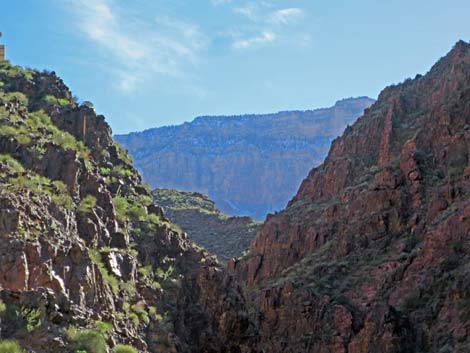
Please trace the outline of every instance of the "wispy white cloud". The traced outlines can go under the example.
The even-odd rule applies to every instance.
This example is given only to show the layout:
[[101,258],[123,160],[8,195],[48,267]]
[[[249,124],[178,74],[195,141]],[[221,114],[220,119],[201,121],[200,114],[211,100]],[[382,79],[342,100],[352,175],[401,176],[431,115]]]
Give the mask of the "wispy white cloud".
[[276,36],[274,33],[270,32],[262,32],[262,33],[256,36],[244,39],[240,39],[233,42],[232,47],[239,50],[242,49],[246,49],[265,44],[273,42],[276,40]]
[[256,6],[252,3],[251,3],[241,7],[234,7],[233,10],[234,13],[241,15],[249,19],[254,21],[257,19],[256,10]]
[[210,39],[200,31],[198,26],[181,20],[163,16],[159,16],[152,22],[132,18],[112,0],[71,0],[67,1],[75,16],[78,30],[89,40],[95,43],[97,47],[108,58],[112,72],[117,81],[115,86],[123,92],[131,92],[143,81],[151,79],[155,80],[162,76],[180,77],[185,77],[188,64],[194,64],[198,60],[201,53],[208,45]]
[[301,46],[305,46],[309,37],[299,32],[297,26],[306,15],[303,9],[297,8],[281,8],[276,9],[272,2],[264,1],[253,1],[241,6],[233,6],[232,11],[250,20],[248,24],[241,23],[230,31],[226,31],[232,36],[232,43],[231,47],[238,50],[252,48],[262,47],[269,43],[281,42],[284,39],[290,38],[289,42],[292,44],[296,41],[292,38],[302,38]]
[[302,17],[304,14],[303,10],[299,8],[288,8],[284,9],[281,9],[271,13],[269,16],[268,21],[275,24],[282,25],[286,25]]

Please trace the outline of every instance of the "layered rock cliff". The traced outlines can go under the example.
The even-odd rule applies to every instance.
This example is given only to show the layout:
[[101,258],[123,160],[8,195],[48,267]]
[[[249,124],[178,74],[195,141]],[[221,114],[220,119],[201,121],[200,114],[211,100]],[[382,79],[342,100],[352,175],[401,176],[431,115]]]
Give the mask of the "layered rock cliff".
[[[132,346],[140,352],[247,352],[246,346],[251,328],[244,311],[244,302],[237,285],[230,280],[207,252],[196,247],[164,217],[162,209],[152,204],[150,193],[145,189],[126,152],[113,142],[109,125],[91,107],[74,102],[69,90],[54,73],[26,70],[3,61],[0,65],[0,339],[17,341],[27,352],[73,352],[106,353],[111,348],[132,351],[131,347],[116,347],[118,343]],[[1,347],[14,344],[2,340]]]
[[300,111],[282,112],[276,114],[217,117],[198,117],[193,122],[180,125],[147,130],[143,132],[115,136],[116,140],[129,150],[145,181],[155,188],[167,188],[199,192],[209,196],[222,212],[232,215],[247,215],[263,221],[266,214],[284,208],[289,200],[295,193],[304,177],[313,166],[319,164],[324,159],[333,138],[341,134],[346,126],[354,121],[374,100],[363,98],[341,100],[334,107],[310,111]]
[[268,217],[245,258],[230,265],[232,271],[246,286],[249,300],[256,309],[254,317],[260,330],[258,348],[266,352],[339,352],[343,353],[440,352],[470,352],[470,44],[459,41],[448,55],[443,58],[426,74],[385,89],[377,100],[353,126],[348,128],[342,137],[335,140],[324,163],[311,171],[286,209]]
[[154,202],[163,208],[167,217],[174,223],[180,226],[184,232],[188,234],[189,239],[208,250],[211,253],[216,255],[220,261],[225,263],[233,258],[240,257],[255,237],[261,223],[253,221],[250,217],[238,217],[228,216],[220,212],[216,207],[213,201],[206,196],[199,193],[165,189],[157,189],[152,192]]

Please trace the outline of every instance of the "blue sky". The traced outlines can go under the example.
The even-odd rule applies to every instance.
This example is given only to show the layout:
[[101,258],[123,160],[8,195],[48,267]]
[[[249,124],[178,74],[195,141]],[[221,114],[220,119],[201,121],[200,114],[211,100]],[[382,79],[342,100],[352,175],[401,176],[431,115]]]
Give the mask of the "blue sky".
[[308,109],[332,105],[336,100],[347,97],[367,95],[375,98],[383,87],[424,72],[459,39],[470,40],[470,0],[396,0],[392,1],[360,0],[353,1],[285,0],[23,0],[3,2],[0,14],[0,31],[4,32],[3,42],[7,45],[7,56],[15,64],[56,71],[82,100],[92,100],[98,112],[106,116],[116,134],[187,121],[200,115],[257,113],[296,109]]

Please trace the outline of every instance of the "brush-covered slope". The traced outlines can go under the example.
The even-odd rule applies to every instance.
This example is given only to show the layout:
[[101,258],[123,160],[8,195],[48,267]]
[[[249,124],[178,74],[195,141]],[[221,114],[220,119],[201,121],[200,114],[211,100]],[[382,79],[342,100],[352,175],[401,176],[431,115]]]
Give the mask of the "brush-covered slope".
[[[153,205],[150,194],[143,186],[125,151],[113,142],[109,125],[88,106],[77,104],[66,86],[54,73],[26,70],[3,61],[0,65],[0,340],[14,340],[30,353],[75,352],[104,353],[114,347],[120,352],[131,351],[129,347],[116,347],[119,343],[131,345],[140,352],[243,352],[250,327],[243,310],[243,300],[236,287],[206,252],[197,248],[166,220],[160,208]],[[3,350],[11,343],[0,341]]]
[[145,181],[155,188],[177,189],[198,192],[208,195],[222,212],[233,215],[250,216],[256,219],[264,220],[266,214],[284,208],[289,200],[295,193],[304,177],[313,166],[322,162],[333,138],[341,134],[346,126],[354,121],[374,101],[363,96],[362,98],[341,100],[334,107],[310,111],[300,111],[282,112],[276,114],[210,117],[199,117],[192,122],[176,126],[164,127],[114,137],[131,153]]
[[174,223],[180,226],[188,235],[190,240],[203,247],[211,253],[217,255],[222,262],[226,262],[231,259],[239,257],[248,247],[250,243],[255,237],[260,224],[247,217],[230,217],[220,212],[216,207],[213,201],[206,196],[199,193],[168,189],[157,189],[152,192],[154,202],[163,208],[167,217]]
[[385,89],[377,101],[342,137],[335,140],[324,163],[311,171],[286,209],[278,214],[269,216],[244,259],[231,263],[231,268],[246,285],[252,305],[258,309],[255,316],[260,330],[259,348],[272,353],[316,352],[369,353],[426,352],[470,352],[470,44],[459,41],[448,55],[443,58],[426,74]]

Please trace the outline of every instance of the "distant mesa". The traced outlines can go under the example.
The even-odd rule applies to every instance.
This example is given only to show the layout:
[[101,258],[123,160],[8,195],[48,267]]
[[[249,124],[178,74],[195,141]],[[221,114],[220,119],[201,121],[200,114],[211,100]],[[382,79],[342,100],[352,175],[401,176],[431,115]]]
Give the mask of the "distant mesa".
[[282,209],[296,192],[301,182],[312,166],[320,164],[326,155],[332,140],[342,133],[348,124],[352,124],[375,100],[366,97],[341,100],[330,108],[302,111],[285,111],[273,114],[228,116],[210,116],[198,117],[191,122],[180,125],[162,127],[115,137],[134,157],[136,167],[140,170],[145,181],[155,188],[166,188],[200,192],[209,196],[223,213],[241,216],[249,216],[262,221],[267,214]]

